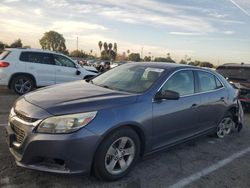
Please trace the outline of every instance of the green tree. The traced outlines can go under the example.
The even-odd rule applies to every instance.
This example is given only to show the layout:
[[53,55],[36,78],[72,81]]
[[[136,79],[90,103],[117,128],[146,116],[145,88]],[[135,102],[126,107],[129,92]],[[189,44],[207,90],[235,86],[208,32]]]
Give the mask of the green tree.
[[189,65],[198,66],[199,66],[201,62],[196,60],[193,62],[193,61],[189,63]]
[[104,42],[103,45],[104,50],[102,51],[101,52],[101,59],[104,60],[115,60],[117,55],[117,45],[118,44],[114,43],[114,47],[112,43],[109,43],[109,44],[106,42]]
[[145,56],[144,59],[144,61],[151,61],[151,56]]
[[131,54],[130,53],[130,50],[127,50],[127,55]]
[[116,54],[117,54],[117,43],[114,43],[114,48],[113,49]]
[[65,43],[66,42],[62,34],[59,33],[55,31],[51,31],[44,33],[44,35],[39,41],[42,48],[43,49],[51,50],[54,51],[66,54],[68,54],[68,52]]
[[108,50],[108,46],[107,42],[104,42],[103,47],[104,47],[104,51],[107,52]]
[[98,44],[100,50],[100,54],[102,49],[103,44],[102,41],[99,41]]
[[157,57],[153,60],[156,62],[164,62],[173,63],[177,63],[172,59],[170,58],[172,57],[163,58],[165,57]]
[[129,53],[128,59],[129,61],[133,61],[138,62],[140,61],[140,54],[138,53],[131,53],[130,55]]
[[199,66],[204,67],[213,68],[214,66],[212,63],[208,62],[201,62],[199,65]]
[[13,42],[10,46],[10,48],[21,48],[23,45],[21,39],[17,39],[17,40]]
[[4,43],[0,41],[0,52],[4,50],[5,46],[5,44]]
[[182,59],[179,63],[180,64],[187,64],[187,61],[186,61]]
[[75,50],[70,52],[70,56],[73,57],[87,58],[88,56],[86,53],[81,50]]

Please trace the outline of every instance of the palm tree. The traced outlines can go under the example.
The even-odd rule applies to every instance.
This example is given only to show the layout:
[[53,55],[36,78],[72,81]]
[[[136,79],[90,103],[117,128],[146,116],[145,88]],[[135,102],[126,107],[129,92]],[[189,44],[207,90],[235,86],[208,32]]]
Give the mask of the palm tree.
[[131,53],[130,52],[130,50],[127,50],[127,54]]
[[101,54],[102,45],[103,45],[101,40],[100,42],[99,40],[98,44],[100,51]]
[[117,52],[117,43],[114,43],[114,50],[116,54]]
[[113,46],[112,43],[109,43],[108,45],[109,51],[111,51]]
[[104,47],[104,51],[107,52],[108,50],[108,46],[107,42],[104,42],[103,47]]

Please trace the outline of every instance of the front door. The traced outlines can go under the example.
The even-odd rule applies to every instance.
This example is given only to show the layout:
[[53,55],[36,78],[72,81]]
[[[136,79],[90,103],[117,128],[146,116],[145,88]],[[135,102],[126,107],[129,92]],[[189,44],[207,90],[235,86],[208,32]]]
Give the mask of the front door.
[[77,70],[76,65],[74,62],[67,58],[61,55],[54,55],[54,60],[56,67],[56,83],[62,83],[72,81],[79,80],[83,79],[81,73],[77,74]]
[[153,104],[153,149],[159,148],[183,139],[195,134],[196,130],[199,125],[199,120],[200,96],[195,94],[195,82],[194,75],[193,71],[189,70],[181,70],[170,77],[160,90],[161,93],[167,90],[178,92],[180,94],[180,98],[177,100],[170,100],[154,101]]

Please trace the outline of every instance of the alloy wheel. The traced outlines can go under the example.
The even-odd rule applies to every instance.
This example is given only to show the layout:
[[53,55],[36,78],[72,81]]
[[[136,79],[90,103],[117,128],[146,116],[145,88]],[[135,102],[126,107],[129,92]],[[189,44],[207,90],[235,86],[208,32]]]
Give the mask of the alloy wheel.
[[21,94],[24,94],[30,91],[32,87],[32,84],[30,80],[22,78],[21,78],[16,81],[14,86],[16,91]]
[[223,118],[223,119],[218,126],[218,128],[217,133],[216,133],[219,138],[223,138],[224,136],[229,134],[234,126],[234,123],[231,117],[227,117]]
[[135,154],[135,144],[131,138],[127,137],[122,137],[113,142],[107,151],[105,158],[105,167],[108,172],[113,175],[117,175],[122,173],[125,171],[126,171],[133,161]]

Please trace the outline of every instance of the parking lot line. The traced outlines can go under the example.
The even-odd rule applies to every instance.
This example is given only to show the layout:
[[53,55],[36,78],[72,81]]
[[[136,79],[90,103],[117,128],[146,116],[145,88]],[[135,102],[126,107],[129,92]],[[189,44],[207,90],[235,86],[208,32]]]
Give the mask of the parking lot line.
[[4,127],[8,125],[6,124],[0,124],[0,127]]
[[236,153],[235,153],[229,157],[225,159],[219,161],[211,166],[200,171],[185,178],[170,186],[169,188],[181,188],[188,185],[204,176],[205,176],[222,167],[226,165],[236,159],[241,157],[247,153],[250,152],[250,147],[249,147],[245,149]]

